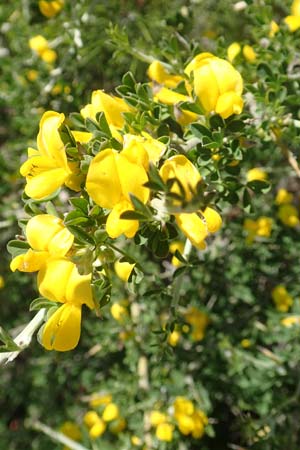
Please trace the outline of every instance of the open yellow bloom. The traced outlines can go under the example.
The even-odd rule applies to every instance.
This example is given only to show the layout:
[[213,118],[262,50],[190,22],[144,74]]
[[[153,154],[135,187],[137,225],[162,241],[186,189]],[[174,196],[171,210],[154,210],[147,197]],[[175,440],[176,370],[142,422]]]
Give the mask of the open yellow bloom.
[[293,304],[293,299],[288,293],[284,285],[278,285],[272,290],[271,294],[277,310],[281,312],[287,312],[289,309]]
[[100,206],[112,210],[108,217],[106,225],[106,230],[110,237],[115,238],[124,233],[128,238],[132,238],[138,229],[139,224],[137,220],[128,220],[119,218],[123,212],[133,209],[131,203],[129,194],[132,194],[144,203],[146,203],[149,197],[149,189],[143,186],[148,180],[147,174],[143,166],[132,161],[134,157],[128,157],[128,154],[123,154],[111,149],[106,149],[98,154],[92,161],[89,168],[86,181],[86,188],[88,193],[95,202]]
[[275,202],[277,205],[288,204],[292,203],[293,199],[293,194],[289,192],[285,189],[282,188],[278,190],[275,200]]
[[109,403],[105,408],[102,415],[102,419],[106,422],[109,422],[114,420],[118,418],[119,416],[119,410],[118,406],[114,403]]
[[227,61],[217,57],[209,53],[201,53],[192,60],[185,69],[185,73],[190,76],[193,72],[193,82],[194,92],[198,97],[202,106],[207,113],[215,112],[225,119],[233,114],[240,114],[243,108],[243,101],[241,96],[243,89],[243,81],[239,72]]
[[27,240],[31,248],[26,253],[16,256],[12,261],[10,266],[12,271],[18,270],[25,272],[31,272],[38,271],[47,260],[52,256],[65,256],[73,245],[74,237],[64,225],[62,220],[55,216],[47,214],[42,214],[33,217],[28,222],[26,228],[26,234]]
[[292,228],[298,226],[300,222],[299,218],[299,214],[297,208],[294,206],[290,204],[283,204],[279,206],[278,213],[278,217],[284,225],[285,225]]
[[150,412],[150,422],[151,426],[157,427],[159,424],[167,422],[168,418],[166,414],[162,413],[161,412],[157,410],[154,410]]
[[232,45],[231,43],[227,49],[227,56],[228,60],[232,63],[233,61],[240,52],[241,51],[241,47],[239,43],[237,42],[233,42]]
[[29,47],[34,51],[40,56],[43,52],[49,48],[48,45],[48,41],[41,35],[37,35],[29,39]]
[[48,111],[43,114],[40,123],[40,127],[37,139],[37,143],[38,151],[31,148],[27,149],[29,158],[20,168],[20,172],[26,179],[25,193],[30,197],[39,200],[51,194],[64,184],[76,191],[80,190],[80,183],[81,179],[78,172],[78,165],[73,163],[68,163],[64,145],[60,137],[58,130],[64,121],[65,115],[52,111]]
[[64,5],[64,0],[54,0],[48,1],[44,0],[40,0],[38,3],[39,8],[41,13],[47,18],[51,18],[55,16],[60,12]]

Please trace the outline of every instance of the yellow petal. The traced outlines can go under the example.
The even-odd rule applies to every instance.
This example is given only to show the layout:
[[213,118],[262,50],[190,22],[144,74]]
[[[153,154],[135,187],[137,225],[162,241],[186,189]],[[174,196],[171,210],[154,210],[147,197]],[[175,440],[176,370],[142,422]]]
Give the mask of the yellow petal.
[[230,62],[232,62],[240,52],[241,51],[241,47],[239,43],[237,42],[233,42],[232,45],[231,43],[227,49],[227,57]]
[[67,169],[67,160],[64,145],[60,137],[58,130],[64,121],[65,117],[61,112],[61,114],[54,111],[46,111],[43,115],[40,121],[40,127],[39,132],[37,138],[37,142],[38,148],[42,156],[47,156],[54,159],[60,167]]
[[57,57],[57,52],[56,54],[55,50],[49,48],[42,52],[40,56],[46,63],[51,64],[56,61]]
[[300,16],[297,16],[291,15],[284,18],[284,21],[288,27],[291,32],[294,32],[300,28]]
[[66,286],[66,301],[78,305],[85,304],[91,309],[94,309],[95,305],[93,299],[91,287],[91,274],[85,275],[80,275],[78,271],[76,266],[72,263],[73,267],[69,277],[68,282]]
[[207,227],[204,223],[196,213],[189,213],[191,214],[184,213],[176,214],[175,216],[177,224],[181,230],[185,235],[192,243],[196,247],[203,250],[206,246],[204,240],[208,235],[208,231]]
[[243,48],[243,54],[247,61],[252,62],[254,62],[256,59],[256,53],[253,48],[254,47],[248,46],[250,45],[245,45]]
[[205,207],[207,208],[203,211],[201,211],[201,213],[204,217],[207,228],[210,233],[214,233],[218,231],[221,228],[222,224],[222,219],[218,212],[213,209],[209,207]]
[[96,90],[98,91],[93,91],[91,104],[90,104],[83,108],[80,112],[84,117],[90,117],[95,119],[98,112],[104,112],[107,121],[109,125],[112,125],[118,128],[123,128],[124,122],[123,113],[131,111],[129,107],[123,99],[113,96],[107,94],[101,90]]
[[176,87],[184,78],[178,75],[172,75],[167,72],[161,62],[157,60],[154,60],[150,65],[148,69],[147,73],[150,79],[160,84],[163,84],[168,87]]
[[165,87],[162,87],[162,88],[156,91],[154,95],[155,100],[167,105],[174,105],[180,102],[187,101],[189,100],[189,97],[171,90]]
[[53,1],[39,0],[38,4],[40,11],[45,17],[50,18],[51,18],[58,14],[62,8],[64,4],[64,0],[51,0]]
[[87,143],[92,139],[93,135],[93,134],[89,132],[81,131],[71,130],[71,133],[76,141],[77,142],[83,143]]
[[42,296],[50,300],[63,303],[67,301],[66,292],[67,286],[72,272],[74,267],[74,264],[66,258],[51,258],[41,269],[38,274],[38,279],[37,279],[39,291]]
[[216,57],[212,54],[208,52],[202,52],[194,57],[192,61],[187,65],[184,72],[185,72],[189,77],[193,71],[199,68],[202,64],[203,60],[207,60],[211,58],[215,58]]
[[[197,185],[201,179],[201,177],[196,167],[183,155],[177,155],[172,157],[165,161],[160,170],[160,175],[165,183],[166,182],[171,179],[174,178],[178,179],[184,189],[186,197],[186,200],[190,200],[193,196],[193,191],[195,191]],[[171,191],[179,194],[180,190],[177,183],[175,182],[172,187]]]
[[122,261],[116,261],[114,265],[114,268],[117,275],[121,280],[125,282],[128,281],[130,275],[135,265],[125,261],[121,262]]
[[82,307],[67,303],[63,305],[49,318],[44,327],[42,335],[42,344],[47,350],[68,351],[74,349],[77,345],[80,337],[81,327],[81,308]]
[[239,114],[242,112],[243,106],[243,99],[236,93],[232,91],[229,91],[219,96],[217,103],[215,107],[215,112],[225,119],[234,114]]
[[294,0],[291,7],[291,14],[294,16],[300,16],[300,0]]
[[49,256],[48,252],[42,251],[37,252],[30,249],[25,253],[17,256],[11,261],[10,268],[13,272],[17,270],[24,272],[34,272],[40,270],[42,266],[47,260]]
[[74,236],[65,227],[62,220],[55,216],[47,214],[43,214],[32,217],[28,222],[26,228],[26,233],[27,239],[31,247],[36,250],[43,251],[41,250],[60,256],[64,256],[70,249],[74,240]]
[[37,35],[29,39],[29,47],[40,55],[44,51],[47,49],[48,49],[48,43],[46,39],[41,35]]
[[111,238],[118,238],[121,234],[125,234],[126,237],[131,238],[135,235],[138,230],[139,226],[139,221],[135,220],[120,219],[121,214],[126,211],[133,211],[134,209],[131,204],[131,203],[126,200],[122,200],[114,206],[107,219],[106,226],[106,230],[108,234]]
[[105,408],[103,412],[102,417],[105,422],[109,422],[119,417],[119,409],[117,405],[113,403],[109,403]]

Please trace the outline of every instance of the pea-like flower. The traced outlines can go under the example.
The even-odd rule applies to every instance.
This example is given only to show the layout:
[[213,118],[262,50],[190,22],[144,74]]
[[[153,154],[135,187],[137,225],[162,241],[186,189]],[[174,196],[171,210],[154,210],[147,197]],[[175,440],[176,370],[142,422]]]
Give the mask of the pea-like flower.
[[55,16],[60,12],[64,5],[64,0],[54,0],[48,1],[44,0],[40,0],[38,3],[39,8],[41,13],[47,18],[51,18]]
[[194,91],[198,98],[204,110],[208,113],[216,113],[225,119],[234,114],[241,114],[243,107],[243,101],[241,96],[243,89],[243,81],[239,72],[227,61],[217,57],[209,53],[200,53],[186,66],[185,73],[189,75],[193,74],[193,85]]
[[37,139],[37,144],[38,150],[28,148],[28,160],[20,167],[20,172],[26,179],[25,193],[30,197],[39,200],[53,193],[64,184],[73,190],[79,191],[81,179],[78,166],[76,162],[68,162],[64,145],[60,137],[58,130],[66,117],[62,114],[52,111],[48,111],[43,114],[40,123],[40,127]]

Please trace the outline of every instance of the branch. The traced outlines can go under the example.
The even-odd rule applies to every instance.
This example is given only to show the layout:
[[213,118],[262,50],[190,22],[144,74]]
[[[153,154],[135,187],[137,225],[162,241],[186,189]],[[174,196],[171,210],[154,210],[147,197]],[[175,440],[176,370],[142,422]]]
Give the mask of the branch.
[[0,364],[6,364],[14,360],[22,350],[29,346],[33,335],[36,330],[43,322],[46,310],[45,308],[41,309],[38,312],[22,331],[14,340],[15,344],[20,348],[20,350],[9,352],[0,353]]

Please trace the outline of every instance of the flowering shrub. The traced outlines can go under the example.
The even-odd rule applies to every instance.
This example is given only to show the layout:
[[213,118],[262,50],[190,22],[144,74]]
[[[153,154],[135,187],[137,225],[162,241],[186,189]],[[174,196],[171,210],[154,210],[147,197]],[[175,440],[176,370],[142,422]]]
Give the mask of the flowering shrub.
[[[20,227],[8,244],[11,274],[1,281],[1,292],[9,292],[18,309],[11,323],[4,309],[3,327],[20,326],[19,317],[25,314],[28,325],[7,332],[0,328],[1,362],[6,362],[5,399],[10,408],[0,428],[6,442],[33,442],[33,448],[50,448],[48,437],[70,449],[174,449],[253,448],[257,449],[298,448],[299,298],[298,232],[299,226],[299,79],[297,74],[299,46],[299,2],[295,0],[286,7],[277,2],[219,2],[225,14],[208,13],[212,3],[207,0],[202,17],[209,17],[220,36],[207,27],[196,43],[198,5],[181,6],[177,17],[168,14],[169,25],[139,20],[147,43],[133,40],[134,36],[113,25],[108,30],[111,44],[116,49],[105,75],[115,81],[103,83],[92,74],[96,52],[85,68],[70,81],[71,68],[80,68],[86,42],[93,42],[93,28],[83,34],[85,20],[92,22],[90,10],[82,0],[72,16],[69,1],[37,1],[33,14],[46,25],[45,30],[36,24],[26,44],[33,64],[26,66],[26,87],[45,81],[51,101],[43,94],[40,99],[39,122],[37,134],[31,126],[23,134],[30,137],[29,149],[18,160],[21,177],[12,189]],[[75,24],[69,43],[53,34],[56,24]],[[21,387],[15,388],[13,368],[18,368],[28,395],[27,404]],[[112,77],[111,69],[120,60],[123,73]],[[72,62],[70,55],[75,44],[79,57]],[[62,61],[69,44],[69,67]],[[15,206],[5,195],[6,211]],[[239,22],[245,25],[239,36],[235,30]],[[139,6],[146,16],[148,9],[141,1]],[[48,415],[40,399],[47,400]],[[75,21],[81,6],[82,20]],[[35,346],[35,330],[40,344]],[[152,40],[151,33],[162,38]]]

